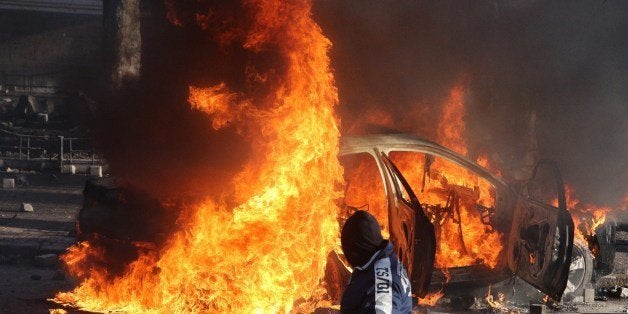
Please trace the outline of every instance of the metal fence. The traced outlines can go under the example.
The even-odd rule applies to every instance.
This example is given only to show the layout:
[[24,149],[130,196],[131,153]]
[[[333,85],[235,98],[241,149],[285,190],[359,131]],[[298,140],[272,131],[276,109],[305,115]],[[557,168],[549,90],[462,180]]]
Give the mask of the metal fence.
[[65,164],[83,164],[102,165],[102,156],[93,150],[88,139],[75,137],[26,135],[0,129],[0,158],[7,159],[30,160],[43,160],[58,161],[60,168]]
[[102,15],[103,0],[0,0],[0,9],[26,10],[64,13],[75,14]]

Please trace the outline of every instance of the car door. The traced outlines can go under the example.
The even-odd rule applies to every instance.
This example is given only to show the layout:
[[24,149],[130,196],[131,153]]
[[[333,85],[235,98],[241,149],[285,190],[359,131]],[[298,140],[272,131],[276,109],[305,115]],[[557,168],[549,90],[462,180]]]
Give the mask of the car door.
[[389,208],[389,221],[390,239],[394,246],[397,255],[407,270],[411,281],[413,294],[419,297],[425,297],[428,291],[434,264],[436,247],[434,227],[424,212],[418,199],[406,180],[391,160],[384,153],[380,153],[381,159],[394,187],[391,193],[391,204]]
[[522,190],[518,198],[509,239],[508,265],[512,272],[553,299],[559,302],[566,286],[571,258],[574,236],[574,227],[571,217],[566,208],[564,187],[558,168],[554,162],[547,160],[542,160],[536,165],[531,179],[522,186]]

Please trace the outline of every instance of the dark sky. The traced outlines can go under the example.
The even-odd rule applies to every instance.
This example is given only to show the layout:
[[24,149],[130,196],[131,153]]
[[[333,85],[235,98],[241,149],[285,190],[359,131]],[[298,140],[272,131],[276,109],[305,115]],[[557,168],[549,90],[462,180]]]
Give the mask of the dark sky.
[[[416,117],[421,135],[430,136],[430,128],[436,128],[439,108],[452,86],[463,83],[466,89],[467,118],[467,140],[472,151],[485,151],[505,169],[520,164],[525,149],[528,115],[534,110],[538,118],[536,132],[541,156],[559,161],[566,182],[575,188],[582,201],[616,206],[628,192],[628,74],[628,1],[421,1],[317,0],[315,4],[315,17],[333,43],[331,56],[341,100],[344,133],[361,122],[361,114],[376,108],[390,113],[396,121],[407,120],[409,111],[424,113]],[[399,129],[407,128],[407,121]]]

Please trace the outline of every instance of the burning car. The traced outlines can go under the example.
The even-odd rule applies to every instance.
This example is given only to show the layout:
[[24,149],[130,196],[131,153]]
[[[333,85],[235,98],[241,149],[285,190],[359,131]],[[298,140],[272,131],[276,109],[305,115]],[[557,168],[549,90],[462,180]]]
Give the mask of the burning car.
[[[574,241],[574,224],[566,206],[562,180],[556,166],[551,161],[542,161],[537,164],[529,181],[508,184],[485,168],[453,151],[437,144],[413,136],[396,134],[346,137],[341,140],[339,159],[344,168],[345,189],[341,207],[340,223],[356,209],[367,210],[377,217],[383,232],[395,246],[396,253],[407,268],[412,281],[413,293],[428,303],[443,295],[445,291],[463,290],[475,286],[486,286],[517,275],[556,301],[565,293],[578,291],[590,280],[591,258],[585,245],[576,245]],[[173,214],[157,202],[146,196],[117,187],[111,180],[100,179],[88,181],[84,192],[85,202],[78,220],[79,237],[85,238],[92,234],[120,240],[129,239],[152,242],[164,242],[158,235],[164,235],[164,223],[149,223],[144,233],[137,235],[137,228],[131,227],[142,221],[174,221],[174,217],[151,219],[137,216],[135,208],[145,208],[147,204],[152,204],[151,216]],[[338,253],[332,252],[328,260],[326,282],[329,296],[337,300],[340,296],[349,273]]]
[[555,300],[560,300],[567,285],[574,244],[574,224],[566,207],[565,194],[560,173],[552,161],[543,160],[536,165],[530,180],[509,185],[483,167],[440,145],[409,135],[369,135],[360,137],[347,137],[342,139],[339,159],[344,167],[346,187],[343,201],[346,217],[355,209],[367,210],[379,219],[384,234],[388,235],[397,253],[409,272],[414,294],[422,298],[446,284],[444,289],[462,288],[474,285],[488,285],[516,275]]

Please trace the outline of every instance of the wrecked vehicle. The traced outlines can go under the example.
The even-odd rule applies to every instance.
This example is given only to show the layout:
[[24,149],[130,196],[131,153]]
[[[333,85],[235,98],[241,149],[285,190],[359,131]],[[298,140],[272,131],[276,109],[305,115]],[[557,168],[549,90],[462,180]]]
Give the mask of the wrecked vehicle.
[[[430,291],[460,289],[499,282],[516,275],[553,299],[560,300],[567,286],[574,243],[574,225],[566,206],[564,187],[559,171],[553,162],[544,160],[537,164],[529,181],[509,185],[483,167],[440,145],[409,135],[369,135],[342,138],[339,158],[345,170],[345,194],[342,203],[347,217],[356,209],[366,210],[378,218],[384,234],[389,236],[398,256],[407,268],[412,282],[413,294],[423,299]],[[333,265],[328,265],[328,278],[346,278],[340,258],[329,258]],[[339,295],[343,284],[328,284],[331,296]]]
[[[574,243],[574,226],[566,205],[562,179],[556,166],[551,161],[541,161],[536,165],[530,180],[509,185],[483,167],[440,145],[409,135],[370,135],[342,138],[339,158],[345,170],[345,193],[341,206],[344,210],[340,223],[356,209],[367,210],[377,218],[384,234],[394,244],[396,253],[409,272],[414,294],[422,298],[435,291],[450,292],[497,283],[516,275],[555,300],[560,300],[563,294],[580,291],[591,280],[590,253],[585,245]],[[86,185],[84,192],[84,204],[78,219],[79,238],[86,239],[92,234],[125,241],[131,240],[157,243],[165,241],[165,230],[173,226],[162,223],[176,221],[176,210],[167,210],[157,201],[141,193],[118,187],[112,179],[91,179]],[[349,270],[342,262],[341,252],[332,252],[328,261],[325,281],[331,301],[338,301],[350,274]],[[153,210],[137,210],[148,207]]]

